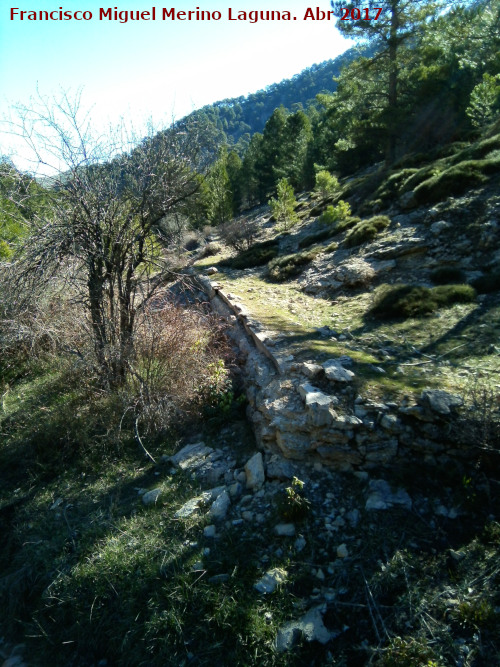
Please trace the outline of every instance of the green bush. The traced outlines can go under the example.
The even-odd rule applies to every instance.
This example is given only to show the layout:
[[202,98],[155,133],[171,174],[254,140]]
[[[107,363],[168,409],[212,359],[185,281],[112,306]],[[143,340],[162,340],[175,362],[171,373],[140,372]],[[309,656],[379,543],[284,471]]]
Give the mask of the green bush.
[[320,223],[325,224],[330,226],[334,226],[348,218],[351,214],[351,209],[349,203],[341,199],[335,206],[329,205],[319,218]]
[[410,177],[414,176],[419,170],[416,168],[404,168],[390,175],[375,192],[374,199],[374,203],[378,203],[379,200],[381,205],[386,202],[398,194]]
[[302,272],[306,265],[310,263],[320,252],[320,248],[315,248],[306,251],[273,259],[269,264],[269,275],[270,279],[276,282],[283,282],[298,275]]
[[486,274],[477,279],[472,283],[477,292],[481,294],[485,294],[495,292],[500,290],[500,271],[496,270]]
[[230,268],[241,270],[265,265],[278,254],[278,243],[274,239],[256,244],[246,251],[241,252],[233,258],[226,259],[220,262],[220,266],[226,266]]
[[473,302],[476,297],[476,291],[470,285],[445,285],[432,288],[410,285],[382,285],[377,291],[370,313],[379,318],[397,318],[420,317],[434,312],[440,308],[449,306],[458,303],[466,303]]
[[306,248],[331,238],[332,234],[331,229],[325,229],[318,232],[308,235],[301,239],[298,245],[300,249]]
[[469,160],[463,161],[428,179],[421,183],[415,190],[415,200],[420,204],[431,203],[442,200],[449,196],[460,194],[469,188],[481,185],[487,181],[488,175],[500,170],[500,156],[494,156],[486,159],[478,160]]
[[456,267],[442,267],[433,271],[430,276],[431,279],[434,284],[438,285],[457,284],[465,282],[465,276],[462,270]]
[[353,247],[372,240],[377,236],[379,232],[388,227],[390,223],[390,217],[378,215],[366,220],[360,221],[350,230],[345,239],[345,243],[346,247]]
[[327,253],[331,253],[337,250],[339,246],[339,243],[337,242],[333,242],[324,248],[324,252]]

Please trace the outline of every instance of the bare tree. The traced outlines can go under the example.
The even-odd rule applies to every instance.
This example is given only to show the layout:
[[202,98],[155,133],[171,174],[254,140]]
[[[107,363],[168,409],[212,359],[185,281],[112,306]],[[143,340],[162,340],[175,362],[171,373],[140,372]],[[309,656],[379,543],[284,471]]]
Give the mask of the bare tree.
[[41,98],[30,107],[20,109],[17,130],[31,147],[38,161],[50,175],[50,205],[34,220],[30,221],[31,233],[18,261],[21,277],[38,285],[52,278],[63,265],[72,267],[71,275],[88,316],[98,368],[104,383],[111,386],[121,384],[126,376],[129,361],[134,352],[134,333],[137,316],[166,279],[168,272],[156,231],[165,216],[185,212],[199,188],[199,173],[209,157],[201,142],[197,127],[172,128],[148,137],[137,143],[130,140],[121,128],[111,136],[94,135],[88,116],[82,113],[79,96],[73,99],[64,93],[61,100],[54,101]]

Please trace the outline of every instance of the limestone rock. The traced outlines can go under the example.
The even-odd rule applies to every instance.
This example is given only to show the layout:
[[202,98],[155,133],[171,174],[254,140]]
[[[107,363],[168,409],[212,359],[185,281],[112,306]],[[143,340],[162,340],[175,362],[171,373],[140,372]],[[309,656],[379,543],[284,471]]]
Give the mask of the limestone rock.
[[375,276],[375,271],[370,263],[361,258],[352,257],[337,268],[335,275],[336,279],[348,287],[352,287],[369,284]]
[[349,553],[346,544],[342,544],[337,547],[336,554],[337,552],[337,558],[343,559],[348,557]]
[[290,480],[296,475],[296,467],[291,462],[284,460],[274,455],[266,467],[266,474],[269,479]]
[[328,630],[324,625],[322,617],[326,610],[326,605],[321,605],[310,610],[300,619],[288,623],[279,630],[276,639],[276,648],[278,652],[283,652],[289,650],[295,646],[298,641],[302,638],[309,642],[317,641],[324,645],[338,634]]
[[257,452],[254,456],[249,459],[245,466],[246,484],[247,488],[258,488],[265,482],[265,474],[262,455],[261,452]]
[[257,591],[264,594],[269,594],[275,591],[278,585],[285,582],[288,574],[283,568],[274,568],[265,573],[263,576],[254,586]]
[[215,450],[207,446],[202,442],[192,444],[187,445],[174,455],[170,457],[170,461],[173,465],[181,467],[183,469],[189,469],[201,465],[206,457]]
[[332,359],[327,361],[322,364],[327,378],[332,381],[339,382],[347,383],[352,382],[355,376],[354,372],[344,368],[341,363],[337,360]]
[[290,537],[295,535],[295,528],[294,524],[277,524],[274,529],[275,534],[279,536],[288,536]]
[[211,500],[211,494],[207,492],[190,500],[189,500],[178,510],[174,513],[174,518],[179,519],[186,519],[190,517],[198,511],[204,505]]
[[300,369],[307,378],[313,379],[323,371],[323,367],[318,364],[306,362],[300,364]]
[[443,390],[424,390],[420,398],[421,402],[428,404],[431,410],[441,415],[445,415],[446,416],[451,414],[453,409],[457,408],[463,405],[463,399],[461,396],[449,393]]
[[157,488],[145,493],[142,497],[142,501],[146,506],[157,504],[158,499],[162,492],[162,488]]
[[412,502],[410,497],[406,490],[399,488],[396,492],[392,492],[390,485],[384,480],[379,479],[369,481],[369,496],[365,505],[365,509],[370,510],[385,510],[397,505],[411,511]]
[[213,519],[217,520],[221,520],[225,518],[231,503],[230,498],[226,490],[224,490],[216,499],[213,503],[209,511],[209,516]]

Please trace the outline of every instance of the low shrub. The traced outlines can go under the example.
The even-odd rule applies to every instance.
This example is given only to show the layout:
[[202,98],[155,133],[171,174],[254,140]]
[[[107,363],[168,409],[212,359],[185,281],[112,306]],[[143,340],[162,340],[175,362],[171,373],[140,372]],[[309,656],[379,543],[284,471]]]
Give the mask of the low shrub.
[[306,251],[273,259],[269,264],[269,278],[276,282],[283,282],[300,274],[304,269],[320,252],[320,248],[315,248]]
[[348,233],[345,239],[345,243],[346,247],[352,247],[357,246],[372,240],[377,236],[379,232],[388,227],[390,223],[390,217],[378,215],[367,220],[363,220],[357,223]]
[[299,241],[298,247],[302,249],[302,248],[306,248],[331,238],[333,232],[329,229],[325,229],[318,232],[310,234],[306,236]]
[[217,404],[230,389],[229,371],[225,362],[229,354],[229,347],[221,325],[215,317],[209,316],[195,308],[184,308],[168,302],[168,295],[162,299],[157,297],[155,303],[161,303],[163,307],[143,313],[137,328],[135,340],[135,356],[131,362],[127,384],[122,393],[122,400],[140,422],[145,433],[157,433],[166,430],[181,417],[200,415],[207,404]]
[[408,179],[416,174],[419,170],[416,168],[404,168],[390,175],[377,190],[374,196],[374,203],[381,203],[378,205],[382,205],[395,196],[404,188],[404,185]]
[[337,250],[339,246],[339,243],[337,242],[333,242],[324,248],[324,252],[327,253],[331,253]]
[[275,257],[278,253],[278,243],[274,240],[257,243],[247,250],[240,252],[237,256],[222,261],[220,264],[231,268],[241,270],[265,265]]
[[488,175],[500,170],[500,156],[494,156],[486,159],[478,160],[469,160],[463,161],[422,182],[415,190],[415,198],[418,204],[432,203],[444,199],[449,196],[460,194],[469,188],[480,186],[488,180]]
[[434,312],[440,308],[450,306],[456,303],[469,303],[474,301],[476,297],[476,291],[470,285],[445,285],[432,288],[412,285],[382,285],[377,291],[370,313],[379,318],[396,318],[420,317]]
[[433,283],[437,285],[460,284],[465,282],[465,275],[463,271],[457,267],[442,267],[435,270],[431,273],[430,277]]
[[256,221],[244,218],[229,221],[223,224],[219,228],[220,236],[223,242],[238,252],[241,252],[250,248],[254,242],[258,229]]
[[498,291],[500,290],[500,271],[496,270],[485,274],[479,278],[473,281],[472,285],[478,293],[482,294],[486,294]]
[[202,248],[198,256],[201,260],[203,258],[217,255],[221,250],[220,245],[214,242],[209,242]]

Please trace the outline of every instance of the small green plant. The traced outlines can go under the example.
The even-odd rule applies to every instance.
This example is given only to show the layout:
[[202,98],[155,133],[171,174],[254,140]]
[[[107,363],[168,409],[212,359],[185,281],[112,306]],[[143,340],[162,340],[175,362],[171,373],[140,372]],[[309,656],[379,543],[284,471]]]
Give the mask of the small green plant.
[[363,220],[357,223],[348,233],[345,239],[345,245],[348,247],[354,247],[373,240],[377,236],[379,232],[388,227],[390,223],[390,218],[382,215],[377,215],[367,220]]
[[340,200],[335,206],[331,205],[328,206],[318,220],[323,224],[337,227],[337,224],[347,219],[351,214],[351,208],[349,203],[343,200]]
[[458,607],[457,612],[458,621],[463,625],[469,625],[479,629],[487,629],[496,626],[499,615],[495,610],[490,601],[484,598],[480,598],[474,600],[461,602]]
[[475,86],[470,95],[470,103],[465,112],[469,117],[473,126],[478,128],[483,127],[494,120],[500,113],[500,75],[494,76],[484,72],[482,81]]
[[293,188],[287,178],[283,178],[278,182],[277,189],[277,198],[272,198],[269,202],[272,213],[278,224],[278,228],[282,231],[287,231],[298,222],[299,218],[295,211],[297,204],[294,194]]
[[338,191],[339,187],[339,182],[337,178],[331,174],[326,170],[322,170],[317,172],[315,178],[315,193],[322,198],[326,198],[334,195]]
[[292,480],[292,484],[285,489],[285,492],[278,506],[279,513],[282,519],[289,521],[298,521],[306,518],[311,506],[310,501],[304,496],[304,482],[294,476]]
[[413,638],[408,639],[399,637],[395,637],[384,651],[382,656],[376,663],[378,667],[439,667],[439,663],[434,660],[435,657],[431,649],[425,644]]

